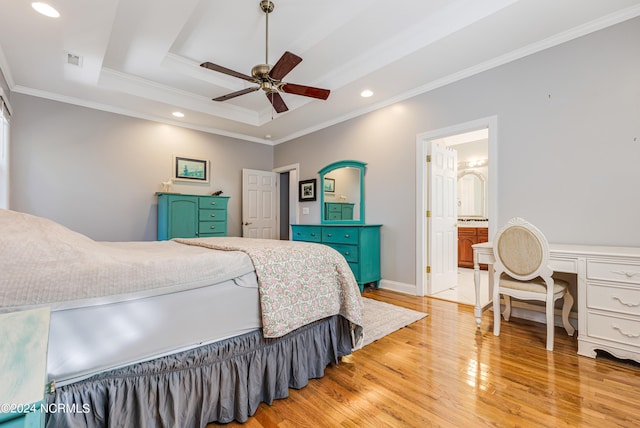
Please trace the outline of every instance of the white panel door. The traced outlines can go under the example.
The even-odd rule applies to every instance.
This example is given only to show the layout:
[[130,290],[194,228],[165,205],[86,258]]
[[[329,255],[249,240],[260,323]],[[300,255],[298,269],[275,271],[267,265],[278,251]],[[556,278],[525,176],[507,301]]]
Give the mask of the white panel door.
[[270,171],[264,171],[247,169],[243,169],[243,198],[242,202],[243,228],[243,237],[266,239],[278,239],[277,208],[277,184],[278,174]]
[[428,148],[430,159],[427,166],[428,174],[428,188],[427,249],[427,261],[430,271],[428,275],[429,295],[434,294],[457,285],[457,245],[458,241],[457,232],[457,152],[450,148],[430,141]]

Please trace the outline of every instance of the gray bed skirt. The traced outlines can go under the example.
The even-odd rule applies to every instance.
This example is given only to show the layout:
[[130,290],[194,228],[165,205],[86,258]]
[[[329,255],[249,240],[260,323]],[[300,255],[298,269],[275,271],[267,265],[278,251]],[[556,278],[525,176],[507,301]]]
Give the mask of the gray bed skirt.
[[210,422],[245,421],[255,413],[261,401],[271,404],[273,400],[287,397],[289,388],[303,388],[309,379],[323,377],[326,366],[338,363],[340,357],[351,353],[351,335],[349,322],[340,316],[334,316],[308,325],[277,339],[264,339],[260,330],[187,351],[100,374],[79,382],[61,387],[48,397],[48,408],[57,410],[46,414],[46,428],[93,427],[204,427]]

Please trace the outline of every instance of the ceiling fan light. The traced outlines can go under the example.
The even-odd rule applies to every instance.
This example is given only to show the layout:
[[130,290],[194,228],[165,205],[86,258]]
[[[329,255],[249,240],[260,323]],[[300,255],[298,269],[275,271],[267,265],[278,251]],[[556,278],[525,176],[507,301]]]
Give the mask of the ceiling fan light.
[[60,14],[56,9],[49,5],[45,3],[39,2],[34,2],[31,4],[33,9],[37,11],[39,13],[48,17],[57,18],[61,15]]
[[370,97],[374,94],[373,93],[372,91],[367,89],[367,90],[362,91],[360,95],[362,96],[360,97],[366,98]]
[[183,118],[185,116],[184,113],[183,113],[179,111],[176,111],[172,113],[173,116],[179,118]]

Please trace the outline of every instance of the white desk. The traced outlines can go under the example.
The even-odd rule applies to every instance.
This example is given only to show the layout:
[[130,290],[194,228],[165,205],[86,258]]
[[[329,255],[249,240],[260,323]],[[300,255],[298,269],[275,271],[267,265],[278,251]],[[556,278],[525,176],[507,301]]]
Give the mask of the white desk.
[[[630,247],[615,247],[550,244],[550,265],[554,271],[577,274],[578,348],[578,354],[592,357],[596,356],[596,349],[604,350],[619,358],[628,358],[640,362],[640,248]],[[489,264],[489,298],[493,293],[493,271],[492,266],[495,261],[492,242],[473,245],[474,259],[474,277],[476,301],[474,312],[478,329],[481,324],[482,313],[492,302],[482,307],[480,303],[480,275],[479,264]]]

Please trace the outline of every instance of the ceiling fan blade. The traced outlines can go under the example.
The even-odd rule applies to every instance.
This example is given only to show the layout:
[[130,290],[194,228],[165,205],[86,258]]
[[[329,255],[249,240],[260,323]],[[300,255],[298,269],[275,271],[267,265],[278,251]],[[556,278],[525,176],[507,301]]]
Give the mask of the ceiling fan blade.
[[233,98],[256,91],[260,89],[260,85],[255,87],[247,88],[242,90],[227,94],[213,99],[213,101],[224,101]]
[[275,110],[277,113],[281,113],[289,110],[285,103],[280,94],[276,92],[273,93],[266,93],[267,97],[273,106]]
[[277,80],[281,80],[285,76],[302,61],[302,58],[290,52],[286,51],[280,58],[270,71],[269,75],[272,79]]
[[329,97],[330,90],[288,83],[285,83],[281,86],[281,90],[286,93],[300,95],[325,100]]
[[208,69],[229,75],[235,77],[249,81],[253,82],[257,82],[255,78],[244,74],[221,66],[210,62],[203,62],[200,66]]

